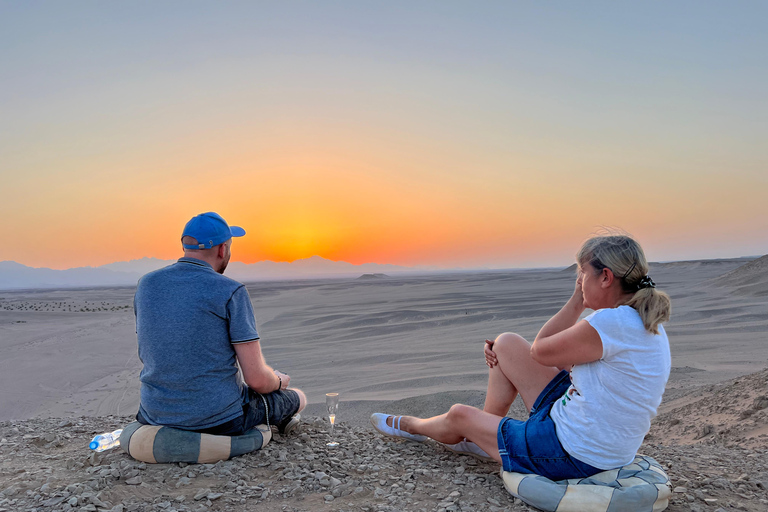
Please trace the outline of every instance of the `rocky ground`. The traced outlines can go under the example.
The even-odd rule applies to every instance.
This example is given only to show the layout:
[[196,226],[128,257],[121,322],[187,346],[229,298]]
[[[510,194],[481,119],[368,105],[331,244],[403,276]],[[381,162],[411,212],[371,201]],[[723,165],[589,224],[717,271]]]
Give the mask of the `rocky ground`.
[[[65,511],[160,512],[246,510],[283,511],[349,510],[374,511],[472,511],[533,510],[505,492],[499,476],[499,465],[449,453],[433,442],[418,444],[381,437],[369,427],[340,424],[337,429],[338,449],[327,449],[327,423],[318,418],[307,418],[298,433],[288,437],[277,435],[263,450],[216,464],[189,465],[185,464],[149,465],[135,461],[119,449],[99,454],[89,452],[87,444],[94,434],[119,428],[131,418],[111,416],[102,418],[44,419],[0,423],[0,512],[33,511]],[[768,413],[768,370],[717,386],[700,389],[680,398],[657,418],[641,452],[655,458],[669,471],[674,492],[669,511],[768,511],[768,441],[763,431]]]

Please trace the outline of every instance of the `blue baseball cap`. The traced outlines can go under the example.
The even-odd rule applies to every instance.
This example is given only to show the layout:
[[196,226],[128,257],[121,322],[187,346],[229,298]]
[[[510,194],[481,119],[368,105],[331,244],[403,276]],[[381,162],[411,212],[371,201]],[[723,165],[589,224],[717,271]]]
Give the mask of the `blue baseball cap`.
[[197,240],[198,244],[182,244],[185,249],[208,249],[225,242],[231,238],[244,236],[246,232],[243,228],[235,226],[229,226],[225,220],[218,214],[214,212],[206,212],[198,215],[192,218],[186,225],[181,236],[189,236]]

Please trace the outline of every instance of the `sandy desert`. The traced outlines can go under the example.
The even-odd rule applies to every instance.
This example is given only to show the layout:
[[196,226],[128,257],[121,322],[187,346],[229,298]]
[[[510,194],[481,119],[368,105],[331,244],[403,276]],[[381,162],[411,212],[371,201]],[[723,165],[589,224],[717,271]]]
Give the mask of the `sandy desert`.
[[[343,510],[530,510],[505,492],[498,475],[499,466],[448,453],[431,442],[420,445],[379,438],[366,423],[373,411],[426,415],[443,413],[456,401],[482,406],[487,371],[482,354],[483,340],[505,331],[515,331],[530,339],[571,294],[575,277],[572,269],[458,273],[403,277],[369,276],[365,278],[248,283],[266,358],[272,366],[291,375],[293,384],[307,392],[310,403],[298,438],[277,438],[262,451],[212,466],[140,465],[118,450],[99,455],[89,455],[86,441],[96,433],[111,430],[129,421],[138,408],[140,363],[137,356],[131,288],[0,292],[0,511],[23,510],[253,510]],[[768,258],[756,259],[709,260],[652,264],[651,276],[673,299],[673,315],[666,327],[671,343],[673,368],[660,411],[641,451],[654,457],[667,468],[676,491],[668,510],[768,510],[768,372]],[[339,391],[342,451],[329,454],[324,446],[327,424],[322,420],[324,393]],[[509,415],[523,417],[524,411],[518,400]]]

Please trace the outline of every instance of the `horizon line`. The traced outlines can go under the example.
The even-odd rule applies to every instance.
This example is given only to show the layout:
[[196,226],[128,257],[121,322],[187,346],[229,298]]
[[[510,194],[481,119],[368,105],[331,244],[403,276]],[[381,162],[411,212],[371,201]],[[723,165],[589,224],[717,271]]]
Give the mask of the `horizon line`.
[[[343,260],[335,260],[318,255],[314,255],[304,258],[300,258],[290,261],[260,260],[252,263],[247,263],[237,260],[233,260],[229,263],[240,263],[247,266],[263,263],[290,264],[317,258],[334,263],[343,263],[354,266],[376,265],[397,267],[407,269],[436,271],[465,270],[473,270],[542,269],[568,267],[576,263],[574,262],[559,265],[533,266],[491,266],[481,264],[477,266],[455,266],[449,267],[437,264],[423,264],[410,266],[393,263],[382,263],[376,262],[354,263]],[[110,262],[96,266],[87,265],[58,269],[47,267],[35,267],[13,260],[0,260],[0,264],[5,263],[14,263],[32,269],[41,269],[57,271],[62,271],[82,269],[98,269],[110,265],[135,262],[143,260],[155,260],[163,262],[174,262],[180,259],[164,259],[153,256],[145,256],[140,258]],[[649,264],[679,263],[709,261],[721,261],[747,259],[757,259],[767,254],[758,254],[756,255],[746,255],[731,257],[695,258],[649,261]]]

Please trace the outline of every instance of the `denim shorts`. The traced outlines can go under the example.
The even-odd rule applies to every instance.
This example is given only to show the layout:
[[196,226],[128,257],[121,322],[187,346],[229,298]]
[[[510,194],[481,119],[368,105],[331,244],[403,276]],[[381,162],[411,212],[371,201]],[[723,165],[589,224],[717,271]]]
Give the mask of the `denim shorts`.
[[556,435],[556,426],[549,413],[554,402],[565,394],[571,383],[569,372],[561,371],[545,388],[534,403],[527,421],[516,420],[508,417],[502,419],[499,425],[497,435],[498,445],[504,471],[539,474],[555,481],[573,478],[584,478],[602,471],[573,457],[564,450]]

